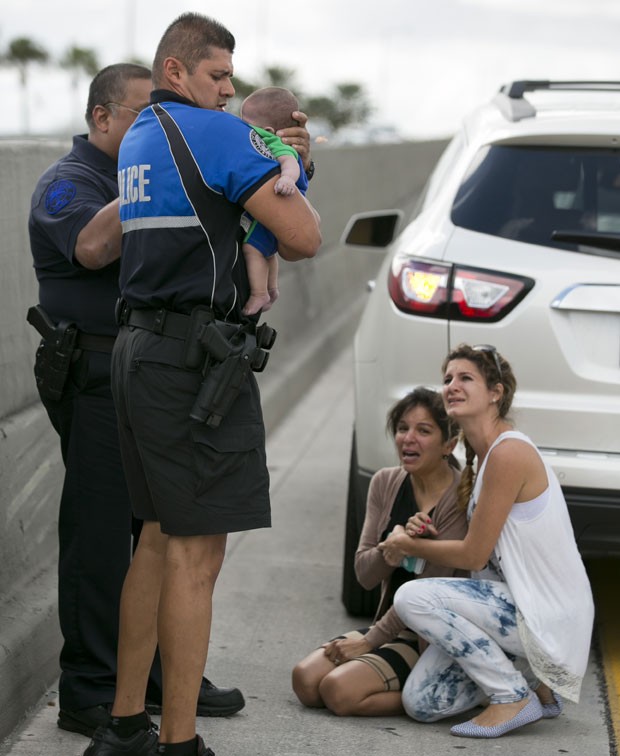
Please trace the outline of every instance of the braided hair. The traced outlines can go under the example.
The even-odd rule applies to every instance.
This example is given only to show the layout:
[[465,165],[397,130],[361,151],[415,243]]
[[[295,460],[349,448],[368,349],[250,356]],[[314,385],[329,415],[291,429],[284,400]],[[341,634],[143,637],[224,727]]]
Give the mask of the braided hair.
[[[442,365],[442,374],[446,371],[448,363],[454,360],[464,359],[473,363],[485,380],[488,389],[494,389],[498,383],[502,385],[503,391],[500,399],[497,404],[498,418],[507,419],[517,387],[516,379],[509,363],[494,347],[478,348],[465,344],[461,344],[448,354]],[[474,450],[465,436],[461,431],[460,438],[465,450],[465,467],[457,491],[457,505],[459,509],[466,510],[473,490],[474,480],[474,463],[476,455]]]

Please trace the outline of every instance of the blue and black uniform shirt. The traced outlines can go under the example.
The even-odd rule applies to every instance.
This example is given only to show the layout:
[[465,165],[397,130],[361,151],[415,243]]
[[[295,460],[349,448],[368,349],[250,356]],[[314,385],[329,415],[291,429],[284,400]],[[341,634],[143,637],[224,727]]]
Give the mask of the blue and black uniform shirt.
[[[279,171],[279,166],[258,135],[245,123],[231,114],[203,109],[172,92],[159,90],[152,93],[151,106],[143,111],[125,136],[120,149],[118,168],[123,245],[120,282],[122,295],[131,308],[163,308],[188,314],[195,305],[207,305],[214,309],[218,317],[237,320],[245,299],[239,291],[239,268],[244,271],[243,257],[240,253],[242,204]],[[200,173],[202,198],[208,209],[204,228],[199,220],[185,191],[166,134],[152,106],[158,103],[179,128],[195,162],[195,170]]]

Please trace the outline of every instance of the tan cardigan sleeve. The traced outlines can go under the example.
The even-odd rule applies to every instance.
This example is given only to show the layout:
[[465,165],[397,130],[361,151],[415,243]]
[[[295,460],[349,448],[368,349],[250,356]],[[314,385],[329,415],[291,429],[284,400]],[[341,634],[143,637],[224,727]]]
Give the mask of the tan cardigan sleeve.
[[395,639],[401,631],[406,628],[405,624],[399,618],[393,606],[383,615],[379,621],[370,627],[364,637],[372,648],[376,648]]
[[388,523],[393,503],[399,488],[406,475],[405,471],[399,468],[382,468],[372,477],[369,487],[365,518],[358,547],[355,556],[354,566],[357,580],[365,589],[370,590],[389,578],[395,568],[388,565],[385,561],[382,552],[378,550],[377,546],[381,541],[382,534]]

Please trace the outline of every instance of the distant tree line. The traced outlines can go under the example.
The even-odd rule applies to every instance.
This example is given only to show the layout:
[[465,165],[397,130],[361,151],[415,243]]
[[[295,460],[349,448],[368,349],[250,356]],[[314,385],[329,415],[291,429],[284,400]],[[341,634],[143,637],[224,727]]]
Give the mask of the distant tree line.
[[[362,85],[352,82],[335,84],[328,93],[320,95],[309,95],[302,92],[295,80],[296,72],[292,69],[276,66],[266,68],[256,81],[233,77],[236,93],[231,110],[237,113],[240,102],[254,89],[264,86],[281,86],[291,89],[298,97],[302,110],[314,119],[322,119],[334,133],[345,126],[365,124],[372,113],[372,108]],[[92,77],[101,68],[95,50],[71,45],[56,61],[44,47],[28,37],[19,37],[10,41],[5,51],[0,51],[0,64],[14,68],[18,73],[22,99],[22,133],[29,133],[28,85],[30,73],[34,65],[46,66],[58,65],[69,72],[74,96],[78,98],[78,87],[82,76]]]
[[87,75],[91,78],[100,68],[96,53],[92,50],[74,46],[69,47],[57,61],[53,61],[52,57],[46,49],[33,40],[27,37],[18,37],[9,42],[6,50],[0,53],[0,64],[16,68],[18,73],[22,99],[21,118],[22,122],[22,132],[27,134],[30,130],[29,125],[28,88],[31,69],[36,64],[44,66],[56,64],[70,72],[72,88],[76,97],[81,75]]
[[334,84],[330,92],[322,95],[306,95],[296,83],[296,72],[288,67],[266,67],[257,81],[246,80],[237,76],[233,78],[236,94],[233,103],[233,108],[237,108],[241,101],[255,89],[265,86],[275,86],[286,87],[295,93],[300,102],[301,109],[314,119],[323,119],[334,133],[345,126],[365,124],[373,111],[362,85],[352,82]]

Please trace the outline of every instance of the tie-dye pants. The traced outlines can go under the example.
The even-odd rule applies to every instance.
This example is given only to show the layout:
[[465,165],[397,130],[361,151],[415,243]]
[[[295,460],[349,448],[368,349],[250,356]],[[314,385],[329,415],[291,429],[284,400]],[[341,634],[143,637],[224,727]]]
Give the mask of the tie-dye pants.
[[517,629],[514,601],[506,583],[487,580],[449,578],[430,578],[411,581],[402,586],[395,595],[394,606],[402,621],[430,644],[413,668],[404,687],[402,697],[405,710],[413,719],[429,722],[459,714],[483,703],[509,703],[521,700],[527,696],[529,687],[536,687],[537,683],[526,660]]

